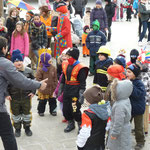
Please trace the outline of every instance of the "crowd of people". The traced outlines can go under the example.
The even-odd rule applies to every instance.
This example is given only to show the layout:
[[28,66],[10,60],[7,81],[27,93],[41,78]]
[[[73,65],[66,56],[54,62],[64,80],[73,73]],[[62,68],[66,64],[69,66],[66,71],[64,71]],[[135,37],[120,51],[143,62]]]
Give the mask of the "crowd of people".
[[[111,50],[105,45],[111,41],[111,29],[112,21],[116,21],[123,18],[125,8],[127,15],[127,21],[131,21],[131,16],[133,11],[132,6],[136,10],[134,17],[136,18],[139,12],[140,26],[143,25],[143,30],[139,36],[139,41],[140,45],[146,33],[147,28],[150,29],[148,20],[150,12],[146,5],[148,0],[132,1],[105,0],[105,8],[103,8],[101,0],[96,0],[94,8],[86,7],[88,0],[55,0],[53,3],[53,10],[48,0],[45,5],[39,6],[39,13],[34,14],[32,11],[27,11],[25,20],[19,17],[19,8],[13,7],[9,10],[9,14],[6,20],[2,17],[0,19],[0,95],[0,134],[5,150],[18,150],[15,137],[21,137],[21,128],[23,127],[27,136],[32,136],[31,125],[32,118],[31,109],[31,101],[35,94],[38,101],[37,112],[40,117],[44,117],[47,101],[49,105],[49,113],[53,116],[57,116],[57,99],[60,103],[63,118],[62,122],[68,123],[64,130],[65,134],[75,129],[75,120],[78,125],[78,134],[76,143],[78,150],[131,150],[132,146],[131,133],[134,132],[136,141],[135,150],[141,150],[145,144],[145,136],[148,135],[149,127],[149,109],[150,99],[149,94],[150,82],[150,51],[145,50],[140,54],[137,49],[132,49],[130,53],[130,61],[126,63],[126,51],[121,49],[115,59],[111,59]],[[84,25],[82,28],[82,36],[78,37],[81,45],[73,42],[73,38],[72,30],[75,30],[70,20],[73,12],[73,7],[75,12],[75,16],[79,14],[82,21],[84,21]],[[12,123],[5,107],[5,99],[10,101]],[[93,84],[90,88],[86,89],[87,76],[93,77]],[[79,62],[80,54],[85,59],[89,59],[89,67]],[[89,106],[82,114],[81,109],[83,103],[85,103]],[[134,127],[132,130],[131,125],[134,120]],[[80,45],[82,47],[82,55],[79,48]],[[13,133],[12,125],[16,131]],[[148,43],[150,38],[148,34]],[[28,60],[28,64],[25,63]],[[54,62],[55,58],[56,64]]]

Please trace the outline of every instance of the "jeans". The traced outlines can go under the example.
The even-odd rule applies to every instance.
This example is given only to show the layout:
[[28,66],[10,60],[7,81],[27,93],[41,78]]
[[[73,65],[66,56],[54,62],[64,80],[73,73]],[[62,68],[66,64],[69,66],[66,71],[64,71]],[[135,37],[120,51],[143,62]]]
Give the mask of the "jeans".
[[141,34],[140,33],[140,37],[139,41],[141,42],[143,39],[146,33],[146,32],[148,28],[148,41],[150,41],[150,22],[146,21],[143,21],[142,23],[143,27],[143,30]]
[[3,144],[5,150],[18,150],[16,140],[14,135],[12,126],[9,115],[6,113],[0,113],[0,134]]

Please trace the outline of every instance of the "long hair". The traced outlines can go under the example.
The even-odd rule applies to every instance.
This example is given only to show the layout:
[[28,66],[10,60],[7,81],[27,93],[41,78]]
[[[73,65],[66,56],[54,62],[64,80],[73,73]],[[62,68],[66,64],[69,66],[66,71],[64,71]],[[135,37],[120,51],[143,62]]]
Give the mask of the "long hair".
[[22,37],[23,37],[25,32],[26,32],[24,28],[24,23],[21,21],[19,21],[16,23],[16,27],[17,27],[17,25],[20,25],[22,28],[20,32],[17,31],[17,28],[16,28],[15,29],[13,33],[13,35],[15,38],[18,34],[19,32]]
[[16,7],[12,7],[9,11],[9,17],[11,17],[13,11],[16,10],[17,14],[17,16],[19,16],[19,12]]

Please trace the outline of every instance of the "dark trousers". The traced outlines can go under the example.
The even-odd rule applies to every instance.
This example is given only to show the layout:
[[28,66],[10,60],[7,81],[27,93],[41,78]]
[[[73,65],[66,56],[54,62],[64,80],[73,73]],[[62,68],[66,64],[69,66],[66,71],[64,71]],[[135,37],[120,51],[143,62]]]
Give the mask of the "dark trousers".
[[73,98],[69,97],[71,98],[64,98],[63,101],[63,113],[66,120],[71,121],[69,120],[74,120],[78,122],[81,122],[81,110],[80,112],[81,105],[78,100],[75,102],[74,103]]
[[150,22],[146,21],[142,21],[143,29],[142,34],[141,32],[139,41],[142,41],[146,33],[146,32],[148,28],[148,41],[150,41]]
[[90,68],[90,73],[94,74],[95,72],[95,61],[98,60],[98,56],[97,55],[95,56],[90,56],[90,63],[89,70]]
[[138,115],[133,117],[135,126],[135,137],[137,144],[144,144],[145,143],[144,130],[143,115]]
[[45,111],[46,105],[48,100],[49,103],[49,112],[52,113],[56,108],[57,107],[56,102],[56,98],[49,98],[47,101],[46,99],[44,100],[39,100],[38,108],[36,109],[38,109],[38,113],[44,113]]
[[16,140],[14,135],[12,126],[9,115],[6,113],[0,113],[0,134],[5,150],[18,150]]
[[75,10],[75,15],[78,14],[79,14],[82,19],[83,17],[83,11],[82,10],[80,11]]

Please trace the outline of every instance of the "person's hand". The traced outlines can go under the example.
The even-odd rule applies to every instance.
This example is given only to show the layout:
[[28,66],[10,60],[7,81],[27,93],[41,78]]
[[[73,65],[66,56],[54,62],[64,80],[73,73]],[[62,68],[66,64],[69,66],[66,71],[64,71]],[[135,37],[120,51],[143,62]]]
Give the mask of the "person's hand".
[[113,140],[116,140],[116,137],[111,136],[112,141]]
[[55,99],[56,97],[56,95],[54,91],[53,96]]
[[45,89],[47,85],[47,83],[46,83],[48,80],[48,78],[45,79],[41,81],[41,85],[39,89],[41,90],[45,90]]
[[12,100],[11,96],[6,96],[5,98],[10,101]]
[[27,95],[32,99],[34,96],[34,95],[35,94],[31,93]]

